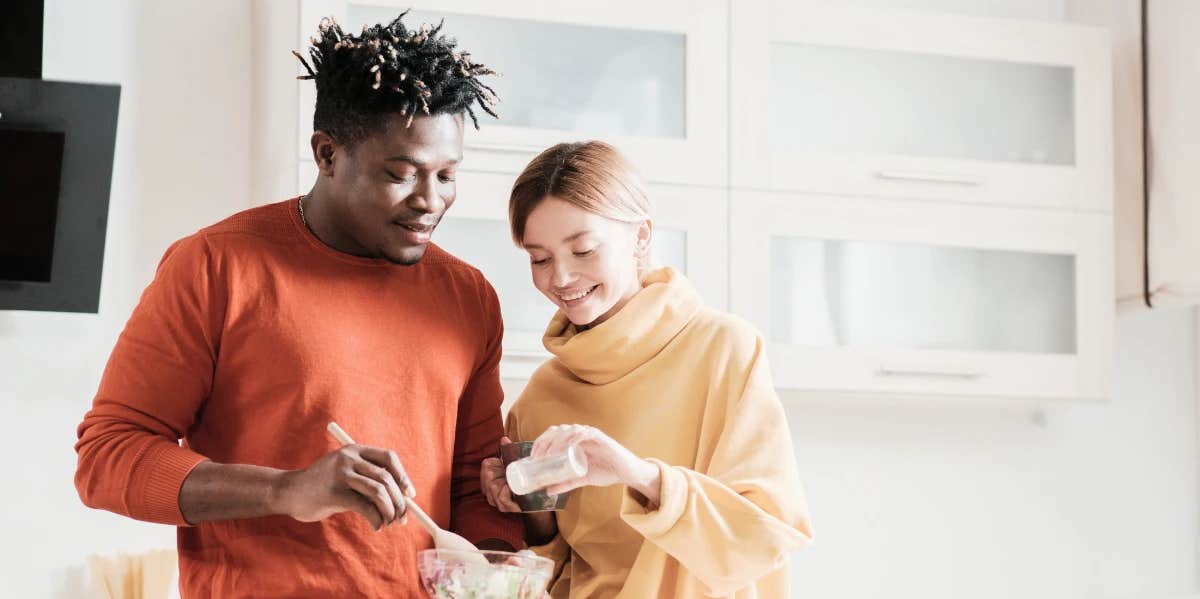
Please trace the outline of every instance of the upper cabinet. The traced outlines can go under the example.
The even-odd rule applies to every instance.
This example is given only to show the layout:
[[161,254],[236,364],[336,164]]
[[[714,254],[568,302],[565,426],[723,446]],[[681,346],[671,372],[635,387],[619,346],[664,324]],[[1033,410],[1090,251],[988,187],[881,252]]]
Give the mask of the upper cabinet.
[[732,221],[732,308],[758,325],[768,340],[776,386],[820,395],[883,393],[920,397],[979,396],[1051,399],[1106,399],[1110,389],[1114,313],[1111,215],[1105,214],[807,194],[735,191]]
[[[671,0],[649,3],[623,0],[601,3],[488,2],[476,0],[425,1],[363,0],[357,1],[303,0],[300,39],[305,45],[323,16],[332,16],[350,32],[365,24],[388,23],[404,10],[411,9],[405,23],[412,28],[444,21],[447,29],[474,58],[501,73],[487,81],[500,97],[498,121],[481,114],[479,132],[468,126],[464,166],[473,170],[516,173],[539,151],[559,142],[601,138],[623,149],[649,181],[724,187],[727,182],[727,39],[728,5],[720,0]],[[311,158],[308,141],[315,93],[310,83],[301,87],[298,150],[301,158]]]
[[1046,207],[1111,212],[1112,152],[1110,50],[1104,31],[1064,24],[889,10],[831,2],[751,0],[733,3],[731,51],[732,185],[737,188],[805,191],[854,195]]

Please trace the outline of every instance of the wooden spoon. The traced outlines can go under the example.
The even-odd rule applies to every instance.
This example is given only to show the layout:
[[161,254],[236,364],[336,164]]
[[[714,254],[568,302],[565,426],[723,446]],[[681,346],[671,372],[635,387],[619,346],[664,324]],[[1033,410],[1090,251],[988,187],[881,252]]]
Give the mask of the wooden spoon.
[[[489,563],[474,544],[458,534],[440,528],[422,509],[413,499],[405,497],[405,501],[408,511],[428,532],[432,537],[435,547],[439,549],[450,550],[464,553],[464,560],[480,563]],[[344,446],[354,444],[352,438],[338,425],[331,421],[327,427],[328,432],[340,443]]]

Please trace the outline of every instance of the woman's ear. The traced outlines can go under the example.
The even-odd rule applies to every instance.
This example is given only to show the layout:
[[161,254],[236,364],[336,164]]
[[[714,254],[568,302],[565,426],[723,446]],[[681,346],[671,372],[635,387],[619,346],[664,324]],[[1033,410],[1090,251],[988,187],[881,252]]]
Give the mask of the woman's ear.
[[637,226],[635,246],[635,251],[640,263],[644,266],[648,265],[649,261],[653,231],[653,224],[651,219],[646,219]]

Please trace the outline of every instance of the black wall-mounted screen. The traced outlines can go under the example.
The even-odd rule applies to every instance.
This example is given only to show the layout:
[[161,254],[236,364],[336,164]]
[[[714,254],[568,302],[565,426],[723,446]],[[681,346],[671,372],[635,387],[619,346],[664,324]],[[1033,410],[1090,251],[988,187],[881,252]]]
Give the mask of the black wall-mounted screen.
[[0,77],[0,310],[24,310],[86,312],[98,312],[120,91],[120,86]]
[[42,77],[43,56],[44,0],[5,0],[2,5],[4,9],[0,24],[0,77],[17,77],[38,79]]
[[0,214],[4,215],[0,222],[0,280],[50,282],[64,138],[63,132],[50,132],[0,129],[0,182],[4,183],[0,190]]

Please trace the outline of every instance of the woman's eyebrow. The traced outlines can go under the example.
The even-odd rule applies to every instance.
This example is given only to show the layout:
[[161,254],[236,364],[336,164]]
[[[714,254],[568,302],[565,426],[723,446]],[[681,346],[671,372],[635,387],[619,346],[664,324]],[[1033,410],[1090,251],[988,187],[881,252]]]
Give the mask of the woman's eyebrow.
[[[563,239],[562,243],[568,243],[575,240],[583,235],[591,232],[590,229],[585,228],[570,235]],[[535,244],[524,244],[523,248],[544,249],[542,246]]]

